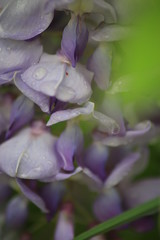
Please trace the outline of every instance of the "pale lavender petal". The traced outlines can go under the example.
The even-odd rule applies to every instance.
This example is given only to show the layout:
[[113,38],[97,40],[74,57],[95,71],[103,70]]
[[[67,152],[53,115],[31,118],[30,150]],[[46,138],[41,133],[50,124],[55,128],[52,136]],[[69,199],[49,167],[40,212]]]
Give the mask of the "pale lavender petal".
[[[55,147],[56,138],[55,138],[49,133],[44,131],[41,134],[34,132],[34,129],[27,128],[14,137],[4,143],[0,147],[0,167],[1,171],[2,171],[10,176],[28,179],[40,179],[47,178],[51,176],[56,175],[59,171],[60,167],[54,147]],[[7,150],[10,149],[10,151]]]
[[20,74],[16,74],[15,81],[14,81],[17,88],[26,96],[39,106],[43,112],[47,112],[48,114],[50,111],[50,98],[47,96],[41,93],[36,91],[31,88],[21,80],[21,76]]
[[13,80],[13,72],[9,73],[1,74],[0,77],[0,85],[9,83],[10,82]]
[[73,67],[75,67],[77,62],[82,55],[87,44],[88,38],[88,31],[86,26],[84,22],[80,17],[81,16],[72,16],[71,20],[69,22],[65,28],[63,32],[62,40],[61,42],[61,46],[62,54],[63,54],[69,59],[72,64]]
[[90,71],[94,72],[94,79],[96,83],[100,89],[105,90],[109,87],[110,83],[111,68],[112,60],[112,49],[108,46],[104,44],[101,44],[95,51],[91,57],[90,57],[88,62],[87,67]]
[[149,178],[151,179],[147,179],[139,181],[138,181],[132,184],[124,191],[125,201],[128,207],[131,208],[135,207],[138,205],[151,200],[157,197],[160,197],[160,179],[158,178]]
[[111,135],[118,134],[120,131],[120,127],[116,121],[112,118],[100,112],[94,111],[93,114],[94,119],[96,119],[98,121],[99,125],[100,126],[98,126],[100,130],[110,134]]
[[82,107],[77,108],[73,109],[69,109],[60,111],[58,111],[52,114],[48,122],[47,121],[47,126],[49,126],[57,123],[60,122],[74,118],[79,116],[80,115],[88,115],[92,113],[94,109],[94,103],[90,102],[87,103]]
[[97,28],[97,30],[93,31],[90,36],[92,40],[100,42],[105,41],[103,42],[108,42],[117,41],[121,40],[127,37],[128,37],[129,33],[129,28],[127,27],[122,26],[113,24],[115,25],[109,25],[101,28]]
[[17,178],[16,181],[17,179],[17,184],[18,184],[23,194],[32,202],[39,208],[40,208],[42,212],[48,213],[48,210],[43,199],[36,193],[29,188],[21,179]]
[[[17,173],[17,166],[19,162],[18,161],[19,158],[26,148],[28,146],[30,138],[29,136],[29,134],[30,136],[28,128],[27,130],[24,130],[19,134],[15,137],[14,137],[0,145],[0,170],[6,174],[12,177],[15,177]],[[10,149],[9,151],[7,150]]]
[[76,103],[81,104],[87,101],[90,97],[92,93],[91,86],[91,82],[93,77],[93,73],[87,70],[83,65],[77,63],[76,68],[70,67],[72,66],[67,66],[64,78],[60,85],[56,94],[56,97],[60,100],[65,102]]
[[156,133],[156,131],[151,123],[152,122],[146,121],[144,122],[142,122],[136,125],[133,130],[130,130],[126,131],[126,135],[124,136],[111,136],[105,137],[103,136],[101,140],[100,140],[101,136],[99,139],[102,143],[108,146],[117,146],[129,144],[141,144],[147,142],[157,134],[158,134],[158,130]]
[[82,168],[81,167],[77,167],[73,172],[66,172],[68,171],[64,172],[66,171],[62,172],[64,171],[61,172],[61,171],[56,175],[52,177],[48,178],[47,177],[43,179],[39,179],[44,182],[60,181],[67,179],[81,172],[82,170]]
[[108,158],[108,149],[104,146],[98,143],[94,143],[88,148],[83,159],[83,163],[85,167],[86,167],[103,181],[105,180],[107,176],[106,173],[106,165]]
[[6,134],[6,138],[8,138],[10,137],[18,130],[23,126],[31,121],[33,117],[34,113],[34,106],[32,102],[24,96],[22,94],[21,96],[17,98],[15,102],[14,102],[12,106],[10,119],[9,128]]
[[62,62],[60,57],[56,55],[50,55],[44,54],[44,58],[42,54],[42,58],[38,64],[32,66],[28,69],[21,75],[23,82],[25,82],[28,86],[34,90],[35,90],[44,94],[52,97],[56,95],[57,90],[61,82],[63,81],[65,73],[66,68],[66,64]]
[[103,0],[93,0],[94,4],[95,5],[93,10],[91,11],[97,12],[101,12],[99,13],[103,14],[105,22],[109,23],[113,23],[116,22],[117,18],[115,10],[113,6],[107,2]]
[[58,220],[55,231],[54,236],[54,240],[62,240],[60,239],[70,240],[74,239],[74,228],[72,212],[73,211],[69,205],[69,204],[70,203],[66,204],[60,212],[59,215]]
[[[0,39],[0,55],[1,53],[0,62],[0,74],[9,74],[10,72],[10,79],[11,77],[11,72],[13,77],[14,72],[19,71],[25,70],[26,69],[30,66],[38,62],[42,53],[42,45],[41,45],[39,40],[21,41],[12,40],[6,39]],[[3,79],[7,78],[7,75],[2,75]]]
[[133,165],[139,160],[140,156],[140,154],[138,153],[133,153],[127,156],[126,157],[126,158],[116,165],[116,166],[111,173],[107,179],[105,183],[105,187],[109,188],[114,186],[118,184],[123,178],[127,176],[132,169]]
[[80,161],[83,149],[83,136],[81,131],[79,127],[75,125],[71,125],[73,126],[68,126],[65,131],[61,134],[57,141],[56,146],[57,151],[59,154],[62,160],[62,168],[67,171],[72,171],[74,170],[74,166],[73,164],[75,159],[77,160],[75,161]]
[[120,214],[122,212],[121,201],[120,197],[118,193],[115,189],[109,189],[106,194],[101,195],[95,200],[93,208],[94,213],[97,219],[101,222],[105,221]]
[[17,228],[22,227],[25,222],[26,222],[28,214],[27,203],[26,199],[22,198],[24,197],[17,196],[10,200],[10,201],[7,206],[6,211],[6,223],[9,227],[13,228]]
[[95,236],[89,239],[92,240],[106,240],[106,237],[103,235],[99,235]]
[[[112,135],[116,135],[118,134],[120,136],[124,136],[126,132],[125,122],[124,121],[121,107],[118,101],[119,100],[114,97],[110,96],[109,95],[103,103],[102,106],[102,112],[109,117],[115,120],[119,127],[119,131],[114,133],[114,131]],[[105,132],[105,128],[101,128],[101,130]]]
[[[2,7],[3,8],[0,13],[0,37],[3,38],[17,39],[20,40],[32,38],[37,35],[44,31],[49,25],[51,22],[53,18],[53,13],[54,9],[50,7],[49,9],[47,5],[52,0],[33,0],[35,1],[30,0],[26,1],[27,0],[14,0],[10,1],[7,1],[6,4],[3,4]],[[54,6],[51,5],[53,8]]]

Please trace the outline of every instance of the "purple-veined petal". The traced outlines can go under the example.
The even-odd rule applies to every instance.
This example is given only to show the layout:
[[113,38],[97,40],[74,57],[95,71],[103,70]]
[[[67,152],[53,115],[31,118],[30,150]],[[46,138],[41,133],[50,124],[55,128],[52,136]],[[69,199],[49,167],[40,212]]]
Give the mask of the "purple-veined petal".
[[91,57],[90,57],[88,62],[87,67],[90,71],[94,72],[94,79],[96,83],[100,89],[104,90],[108,88],[110,83],[111,68],[112,58],[112,51],[110,47],[105,44],[101,44],[95,51]]
[[26,185],[21,179],[17,178],[16,181],[17,179],[17,183],[21,190],[24,195],[39,208],[40,208],[42,212],[48,213],[48,210],[43,199],[35,192]]
[[84,159],[83,162],[84,166],[86,167],[103,181],[105,180],[107,176],[106,173],[106,165],[108,158],[108,151],[106,147],[98,143],[94,143],[88,148],[83,159]]
[[47,96],[41,93],[36,91],[31,88],[21,80],[21,76],[20,74],[16,74],[15,79],[15,81],[14,81],[17,88],[26,96],[39,106],[43,112],[45,112],[49,113],[50,111],[50,98]]
[[[42,45],[41,45],[39,40],[21,41],[12,40],[8,39],[0,39],[0,56],[1,54],[0,61],[0,76],[2,73],[2,79],[7,79],[7,76],[11,79],[11,73],[13,78],[14,72],[24,70],[28,68],[30,66],[38,62],[40,57],[42,53]],[[6,75],[9,74],[10,74],[10,75]]]
[[18,228],[22,226],[25,222],[27,218],[28,214],[27,203],[26,199],[20,196],[17,196],[10,200],[10,201],[7,206],[6,211],[6,222],[8,226],[14,228]]
[[56,112],[52,114],[48,122],[47,121],[47,126],[49,126],[57,123],[60,122],[74,118],[79,116],[80,115],[88,115],[92,113],[94,109],[94,103],[90,102],[86,103],[83,107],[79,107],[74,109],[70,109],[59,111]]
[[60,85],[56,94],[56,97],[60,100],[65,102],[76,103],[81,104],[87,101],[90,97],[92,93],[91,86],[91,82],[93,77],[93,73],[87,70],[83,65],[77,63],[76,68],[70,67],[72,66],[67,66],[64,79],[63,80]]
[[160,179],[158,178],[150,178],[152,179],[147,179],[139,181],[136,182],[132,184],[124,191],[125,201],[128,207],[131,208],[135,207],[138,205],[151,200],[157,197],[160,197]]
[[[14,137],[3,143],[0,147],[0,170],[10,176],[15,177],[29,179],[40,179],[47,178],[51,176],[56,175],[59,171],[60,167],[60,163],[58,162],[57,155],[55,151],[55,146],[56,138],[49,133],[43,130],[39,129],[37,131],[34,127],[25,129],[18,134]],[[10,151],[7,150],[10,149]]]
[[81,156],[83,149],[83,136],[81,131],[79,127],[75,125],[71,125],[73,126],[68,126],[65,131],[61,134],[57,141],[56,146],[57,151],[59,154],[62,160],[63,164],[62,163],[62,168],[67,171],[73,171],[74,169],[74,167],[73,162],[75,157],[78,162],[80,158],[81,160]]
[[124,160],[117,164],[117,165],[113,170],[107,179],[105,183],[105,187],[109,188],[114,186],[118,184],[126,175],[128,175],[136,161],[138,161],[140,157],[140,154],[138,153],[133,153],[129,155],[124,159]]
[[53,18],[53,14],[54,10],[51,6],[54,7],[54,5],[52,5],[48,8],[47,4],[52,0],[33,0],[35,1],[30,0],[26,1],[27,0],[11,0],[2,5],[2,9],[0,13],[0,37],[3,38],[7,38],[21,40],[30,39],[44,31],[49,25],[51,22]]
[[56,95],[57,90],[60,84],[63,80],[65,74],[66,64],[62,62],[60,57],[56,55],[52,55],[46,54],[43,56],[42,54],[42,57],[39,63],[35,65],[32,66],[28,69],[21,75],[23,82],[25,82],[28,86],[34,90],[35,90],[44,94],[52,97]]
[[62,54],[64,54],[69,60],[72,64],[73,67],[75,67],[77,62],[82,55],[87,44],[88,40],[88,31],[86,26],[84,22],[80,17],[81,16],[72,16],[71,20],[69,22],[65,28],[63,32],[63,34],[61,44],[61,48]]
[[72,212],[73,212],[72,205],[70,203],[66,203],[63,207],[64,208],[60,211],[57,224],[56,227],[54,235],[54,240],[59,240],[61,239],[70,240],[74,239],[74,228]]
[[21,96],[17,98],[15,102],[14,102],[12,106],[10,119],[9,128],[6,135],[7,138],[11,137],[15,132],[21,128],[21,127],[30,122],[33,117],[34,113],[34,106],[32,102],[24,96],[22,94]]
[[120,197],[118,193],[115,189],[111,189],[107,191],[107,193],[101,195],[95,200],[93,208],[94,213],[97,219],[101,222],[105,221],[120,214],[122,212],[121,201]]
[[125,38],[129,35],[129,29],[126,27],[121,26],[117,25],[110,25],[103,27],[92,32],[90,38],[95,41],[101,42],[103,41],[108,42],[117,41],[121,40]]

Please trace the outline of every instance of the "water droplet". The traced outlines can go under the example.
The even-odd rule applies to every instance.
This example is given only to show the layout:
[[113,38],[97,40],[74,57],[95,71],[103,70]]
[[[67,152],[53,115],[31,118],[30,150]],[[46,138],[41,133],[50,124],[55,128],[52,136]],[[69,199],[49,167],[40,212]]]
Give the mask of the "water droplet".
[[39,69],[38,67],[33,76],[36,80],[40,80],[45,77],[46,73],[47,73],[46,69],[45,69],[41,67]]

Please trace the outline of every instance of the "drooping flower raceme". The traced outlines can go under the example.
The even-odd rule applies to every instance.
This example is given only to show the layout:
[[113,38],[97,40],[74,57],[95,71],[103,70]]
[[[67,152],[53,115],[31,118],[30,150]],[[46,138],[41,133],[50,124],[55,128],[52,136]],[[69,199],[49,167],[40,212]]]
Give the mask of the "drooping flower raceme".
[[[147,163],[152,164],[153,147],[158,145],[154,140],[148,149],[149,142],[159,135],[159,126],[148,110],[144,113],[139,114],[134,103],[123,102],[123,92],[127,93],[131,74],[127,72],[124,76],[119,76],[123,70],[123,53],[125,49],[124,39],[132,37],[128,19],[127,4],[123,1],[87,0],[0,0],[0,174],[0,198],[2,213],[0,217],[0,238],[5,239],[12,238],[16,239],[32,238],[32,233],[40,231],[44,228],[48,238],[52,237],[57,240],[67,239],[72,240],[75,234],[80,233],[81,227],[88,229],[96,224],[107,220],[120,214],[124,211],[137,206],[160,195],[158,186],[159,178],[136,180],[132,179],[145,170]],[[153,216],[146,216],[133,224],[134,229],[141,231],[149,229],[153,226]],[[109,235],[109,239],[115,239],[120,229],[115,229]],[[42,211],[31,210],[30,201]],[[100,235],[92,239],[106,239],[106,235]],[[51,221],[57,213],[57,223]],[[5,230],[11,229],[11,237]],[[18,229],[14,236],[14,228]],[[43,234],[39,234],[40,238],[44,238]],[[51,229],[53,223],[54,234]],[[41,212],[45,214],[44,220]],[[40,225],[44,223],[45,227]]]

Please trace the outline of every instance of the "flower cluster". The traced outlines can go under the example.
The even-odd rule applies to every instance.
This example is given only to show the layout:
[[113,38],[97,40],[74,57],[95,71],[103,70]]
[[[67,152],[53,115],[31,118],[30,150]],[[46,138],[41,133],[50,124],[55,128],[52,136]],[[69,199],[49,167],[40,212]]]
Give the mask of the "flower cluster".
[[[52,239],[59,240],[72,240],[74,236],[74,226],[76,222],[76,211],[78,207],[78,198],[82,198],[79,202],[87,212],[87,204],[91,206],[90,217],[86,224],[86,228],[111,218],[131,208],[160,195],[159,185],[160,179],[156,178],[133,181],[134,177],[141,173],[147,166],[149,159],[149,151],[148,144],[157,137],[160,131],[159,122],[154,121],[153,114],[147,112],[147,115],[134,112],[134,103],[123,104],[119,95],[128,90],[126,86],[126,76],[114,76],[114,66],[121,67],[121,59],[117,49],[121,42],[130,37],[130,29],[128,24],[129,12],[122,11],[118,1],[92,0],[0,0],[0,7],[0,163],[0,202],[4,207],[2,211],[2,220],[0,224],[11,229],[12,239],[31,239],[34,231],[25,229],[26,222],[30,220],[30,202],[36,205],[45,215],[47,221],[51,221],[57,212],[58,217]],[[153,225],[153,219],[150,215],[134,223],[134,228],[138,231],[150,229]],[[9,234],[4,227],[2,237]],[[92,239],[106,239],[102,235]],[[87,188],[88,196],[80,187]],[[118,234],[118,228],[112,234]],[[20,229],[16,233],[12,229]],[[50,41],[46,42],[46,36]],[[80,188],[78,193],[76,188]]]

